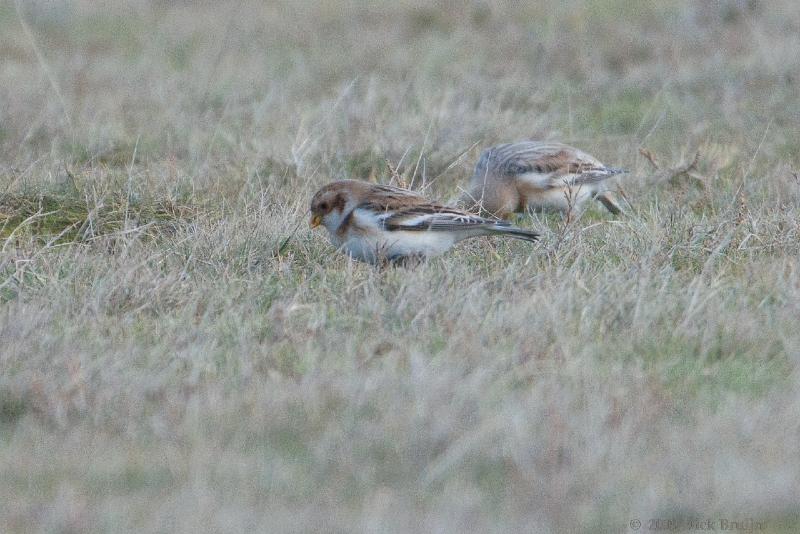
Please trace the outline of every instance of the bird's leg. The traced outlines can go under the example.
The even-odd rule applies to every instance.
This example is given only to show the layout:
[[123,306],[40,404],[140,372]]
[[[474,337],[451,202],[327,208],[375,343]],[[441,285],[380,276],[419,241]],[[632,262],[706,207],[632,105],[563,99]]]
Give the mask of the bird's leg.
[[605,208],[614,215],[618,215],[623,212],[618,203],[612,197],[609,192],[604,192],[595,196],[595,199],[602,203]]
[[382,267],[385,268],[390,266],[394,267],[415,268],[425,261],[425,256],[421,254],[410,254],[412,255],[396,256],[387,257]]

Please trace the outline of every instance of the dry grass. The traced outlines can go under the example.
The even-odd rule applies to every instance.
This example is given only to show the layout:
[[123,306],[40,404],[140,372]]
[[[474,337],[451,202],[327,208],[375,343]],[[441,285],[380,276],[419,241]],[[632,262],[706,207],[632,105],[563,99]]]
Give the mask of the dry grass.
[[[800,181],[800,11],[792,0],[693,2],[640,1],[428,2],[189,2],[64,1],[0,3],[0,481],[0,522],[3,532],[482,531],[627,532],[630,520],[712,518],[762,520],[770,533],[800,529],[800,375]],[[557,217],[525,217],[519,223],[543,229],[542,244],[474,241],[417,268],[377,271],[333,253],[325,238],[303,227],[280,255],[274,251],[304,214],[312,191],[329,180],[347,177],[412,183],[440,200],[457,197],[482,147],[527,136],[567,141],[631,171],[623,183],[632,207],[627,217],[613,218],[596,208],[567,225]]]

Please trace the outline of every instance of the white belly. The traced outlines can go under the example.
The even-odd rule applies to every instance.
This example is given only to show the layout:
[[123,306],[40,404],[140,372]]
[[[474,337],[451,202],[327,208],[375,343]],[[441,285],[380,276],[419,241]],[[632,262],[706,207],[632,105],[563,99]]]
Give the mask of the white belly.
[[349,237],[337,243],[334,239],[334,245],[338,246],[344,253],[355,259],[370,263],[375,263],[382,259],[398,259],[403,257],[416,256],[430,257],[442,254],[454,245],[455,241],[453,234],[446,232],[418,231],[378,231],[366,236],[362,235]]
[[527,197],[528,207],[535,210],[544,209],[548,209],[562,211],[567,211],[571,204],[572,209],[576,209],[594,196],[595,188],[588,186],[582,186],[584,187],[562,188],[548,190],[536,195],[531,195]]

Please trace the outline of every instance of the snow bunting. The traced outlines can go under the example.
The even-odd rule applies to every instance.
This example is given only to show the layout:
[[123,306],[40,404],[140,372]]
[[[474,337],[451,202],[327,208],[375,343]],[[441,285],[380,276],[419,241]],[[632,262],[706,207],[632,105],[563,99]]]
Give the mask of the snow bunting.
[[461,240],[477,236],[500,235],[535,241],[538,237],[537,233],[512,226],[508,222],[485,218],[431,202],[415,192],[394,187],[353,180],[343,180],[331,183],[321,188],[311,199],[311,227],[325,226],[334,245],[353,258],[370,263],[397,262],[412,258],[423,258],[442,254]]
[[529,209],[566,211],[576,208],[590,198],[598,199],[613,215],[622,212],[607,190],[607,179],[624,171],[619,169],[607,167],[594,157],[573,147],[559,143],[530,141],[497,145],[484,151],[478,161],[467,192],[460,198],[459,205],[464,208],[486,212],[503,219],[515,212],[524,212]]

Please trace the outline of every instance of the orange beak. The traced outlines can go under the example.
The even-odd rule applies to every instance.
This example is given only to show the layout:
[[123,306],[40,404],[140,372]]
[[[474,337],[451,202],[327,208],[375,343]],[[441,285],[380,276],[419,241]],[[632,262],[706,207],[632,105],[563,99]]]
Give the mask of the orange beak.
[[318,227],[322,222],[322,216],[318,214],[314,214],[316,215],[313,215],[310,221],[310,226],[312,229]]

